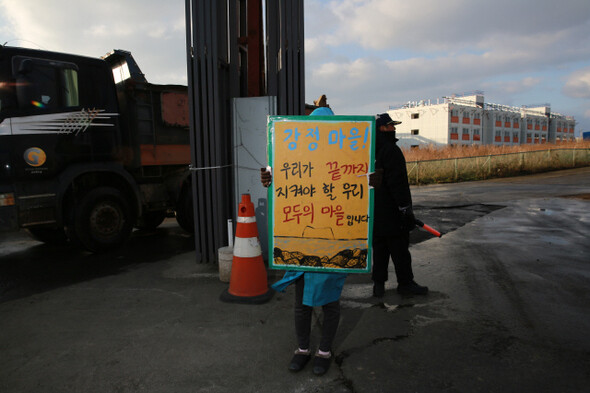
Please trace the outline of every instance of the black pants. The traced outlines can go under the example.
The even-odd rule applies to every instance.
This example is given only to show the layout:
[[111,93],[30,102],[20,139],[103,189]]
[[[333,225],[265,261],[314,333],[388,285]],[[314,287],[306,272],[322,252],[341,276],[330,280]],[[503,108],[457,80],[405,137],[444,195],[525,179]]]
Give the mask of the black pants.
[[409,231],[399,235],[391,236],[373,236],[372,247],[373,245],[373,264],[372,281],[384,282],[388,280],[388,267],[390,256],[393,261],[397,278],[398,284],[405,284],[410,282],[414,279],[411,263],[411,255],[409,251]]
[[[304,285],[304,278],[302,277],[296,281],[296,291],[294,312],[296,333],[299,347],[300,349],[310,349],[310,339],[312,316],[313,307],[307,306],[302,303],[303,299]],[[324,316],[323,320],[321,340],[320,339],[319,349],[324,352],[331,351],[332,344],[339,324],[340,314],[340,305],[339,300],[322,306]]]

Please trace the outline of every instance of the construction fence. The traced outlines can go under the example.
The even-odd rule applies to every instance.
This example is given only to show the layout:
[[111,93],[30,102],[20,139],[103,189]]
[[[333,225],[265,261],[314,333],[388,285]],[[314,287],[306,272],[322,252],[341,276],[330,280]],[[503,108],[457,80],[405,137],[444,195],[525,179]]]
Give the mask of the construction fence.
[[481,180],[492,178],[500,178],[563,169],[568,169],[577,167],[590,166],[590,148],[564,148],[562,149],[552,149],[492,155],[407,162],[407,171],[410,184],[415,185]]

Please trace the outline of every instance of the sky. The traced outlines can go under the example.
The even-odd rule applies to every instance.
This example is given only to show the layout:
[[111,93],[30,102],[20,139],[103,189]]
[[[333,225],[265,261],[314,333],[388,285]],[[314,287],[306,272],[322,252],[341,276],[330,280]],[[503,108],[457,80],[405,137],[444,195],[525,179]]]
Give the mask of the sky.
[[[576,118],[576,135],[590,130],[590,0],[493,0],[304,0],[306,103],[311,103],[322,94],[326,94],[328,102],[337,114],[376,114],[405,103],[484,91],[485,102],[519,107],[550,104],[552,111]],[[100,57],[115,48],[131,51],[149,82],[163,84],[186,84],[185,18],[184,0],[51,0],[0,0],[0,43]]]

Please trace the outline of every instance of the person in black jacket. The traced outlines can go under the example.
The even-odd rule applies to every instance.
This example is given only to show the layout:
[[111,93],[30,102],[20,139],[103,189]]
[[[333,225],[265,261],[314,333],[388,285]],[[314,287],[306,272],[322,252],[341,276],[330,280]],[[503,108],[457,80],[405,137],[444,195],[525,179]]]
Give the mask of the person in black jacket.
[[416,227],[412,206],[412,200],[408,180],[405,159],[401,150],[396,144],[395,125],[402,123],[392,120],[388,113],[377,115],[376,124],[376,171],[382,171],[381,184],[375,188],[374,196],[373,247],[373,266],[372,279],[374,283],[372,295],[379,298],[384,296],[385,283],[388,279],[388,268],[390,256],[393,261],[398,283],[397,292],[403,295],[424,295],[428,293],[428,287],[418,285],[415,281],[411,265],[411,255],[409,251],[409,232]]

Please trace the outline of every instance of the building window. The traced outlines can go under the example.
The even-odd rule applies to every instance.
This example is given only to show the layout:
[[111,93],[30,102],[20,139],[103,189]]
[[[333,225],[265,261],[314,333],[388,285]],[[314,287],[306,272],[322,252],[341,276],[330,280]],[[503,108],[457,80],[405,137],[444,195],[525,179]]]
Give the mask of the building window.
[[419,134],[419,130],[417,129],[412,129],[411,131],[411,135],[417,135]]
[[481,120],[480,113],[474,113],[473,117],[473,121],[474,125],[481,125]]
[[419,113],[412,113],[411,115],[411,119],[419,119]]
[[473,132],[473,140],[475,141],[479,141],[481,140],[480,135],[480,130],[478,129],[474,129]]
[[469,128],[463,128],[462,131],[462,140],[469,140],[470,138],[469,132]]
[[462,123],[465,124],[470,124],[470,115],[469,111],[465,110],[463,113],[462,118]]

